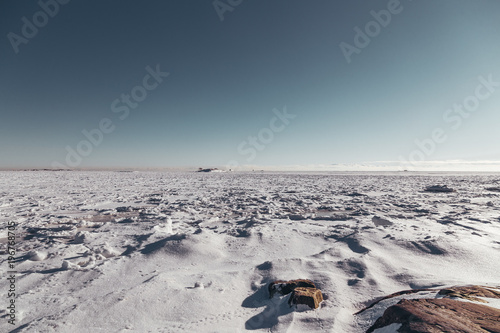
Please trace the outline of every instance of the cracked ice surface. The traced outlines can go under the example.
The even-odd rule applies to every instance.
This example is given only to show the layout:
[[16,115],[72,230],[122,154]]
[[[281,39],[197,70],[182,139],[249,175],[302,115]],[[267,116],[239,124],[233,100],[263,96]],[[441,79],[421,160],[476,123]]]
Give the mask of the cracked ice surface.
[[[373,299],[404,289],[463,284],[498,285],[500,270],[496,265],[500,254],[500,193],[490,189],[500,187],[500,175],[351,174],[305,173],[230,173],[41,171],[35,172],[0,172],[0,271],[7,272],[7,222],[16,221],[16,327],[7,323],[6,298],[0,310],[0,331],[17,329],[21,332],[75,332],[91,330],[97,332],[234,332],[248,330],[301,332],[308,331],[363,332],[380,314],[352,315]],[[318,310],[292,312],[284,299],[268,297],[266,286],[273,279],[311,278],[322,291],[325,299]],[[427,186],[446,185],[456,191],[439,193],[425,192]],[[0,290],[8,291],[8,281],[1,279]]]

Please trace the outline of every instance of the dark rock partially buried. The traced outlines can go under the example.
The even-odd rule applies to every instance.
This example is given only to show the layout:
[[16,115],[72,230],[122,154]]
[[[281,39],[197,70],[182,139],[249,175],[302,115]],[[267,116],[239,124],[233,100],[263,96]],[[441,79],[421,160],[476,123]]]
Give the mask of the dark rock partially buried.
[[425,191],[428,192],[454,192],[455,190],[451,188],[447,187],[447,185],[433,185],[435,186],[430,186],[426,187]]
[[284,296],[291,293],[288,303],[290,306],[302,304],[306,305],[315,310],[323,300],[321,290],[317,289],[315,285],[311,280],[305,279],[298,279],[289,281],[279,280],[271,282],[268,286],[268,290],[271,299],[277,293]]
[[315,284],[311,280],[305,279],[299,279],[295,280],[291,280],[287,281],[282,280],[278,280],[271,282],[268,286],[268,290],[271,299],[275,293],[279,293],[281,295],[286,295],[292,292],[295,288],[300,287],[305,287],[316,288]]
[[377,329],[396,323],[402,324],[398,332],[430,332],[434,333],[447,332],[496,332],[500,333],[500,310],[484,305],[444,298],[445,299],[412,299],[408,300],[404,299],[395,305],[388,308],[384,313],[366,333],[370,333]]

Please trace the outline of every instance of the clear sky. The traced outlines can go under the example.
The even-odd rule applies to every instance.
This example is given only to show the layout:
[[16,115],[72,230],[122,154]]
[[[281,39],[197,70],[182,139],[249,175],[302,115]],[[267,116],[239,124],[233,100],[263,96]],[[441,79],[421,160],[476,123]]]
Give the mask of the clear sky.
[[451,160],[478,161],[500,161],[500,1],[492,0],[372,0],[368,1],[296,0],[192,0],[148,1],[53,0],[29,1],[2,0],[0,6],[0,167],[157,167],[251,165],[262,166],[356,164],[374,161],[417,166],[421,163]]

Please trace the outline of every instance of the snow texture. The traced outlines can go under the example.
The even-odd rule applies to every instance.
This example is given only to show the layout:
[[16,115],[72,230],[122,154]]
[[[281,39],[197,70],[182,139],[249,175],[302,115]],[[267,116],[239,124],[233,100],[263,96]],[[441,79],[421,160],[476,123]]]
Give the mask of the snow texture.
[[[16,326],[7,323],[6,297],[0,307],[0,332],[133,332],[364,332],[392,304],[402,297],[385,300],[358,315],[353,314],[385,295],[407,289],[474,284],[495,286],[499,285],[500,225],[500,193],[491,189],[500,187],[500,175],[432,174],[232,173],[37,171],[0,172],[0,269],[4,278],[7,270],[7,222],[17,222],[16,235]],[[267,286],[272,280],[311,279],[323,293],[324,300],[316,310],[296,311],[287,304],[287,296],[269,298]],[[453,188],[455,192],[429,192],[424,189],[437,184]],[[9,281],[1,278],[0,289],[3,295],[9,289]],[[430,291],[410,297],[429,297]],[[385,331],[395,331],[393,325]]]

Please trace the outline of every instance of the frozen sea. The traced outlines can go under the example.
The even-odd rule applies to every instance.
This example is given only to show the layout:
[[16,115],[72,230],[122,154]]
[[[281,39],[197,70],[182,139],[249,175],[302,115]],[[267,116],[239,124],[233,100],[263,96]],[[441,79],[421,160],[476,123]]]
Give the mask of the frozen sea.
[[[0,286],[0,332],[365,332],[381,314],[388,301],[358,315],[354,314],[378,298],[405,289],[475,284],[490,286],[500,286],[500,174],[386,173],[331,173],[229,172],[225,173],[80,171],[1,171],[0,176]],[[272,280],[310,278],[323,293],[324,300],[317,310],[297,311],[287,305],[285,297],[269,299],[267,286]],[[426,192],[426,186],[447,185],[454,192]],[[15,306],[15,324],[9,323],[11,311],[7,307],[13,298]],[[12,276],[16,296],[6,297],[13,283],[6,278]]]

